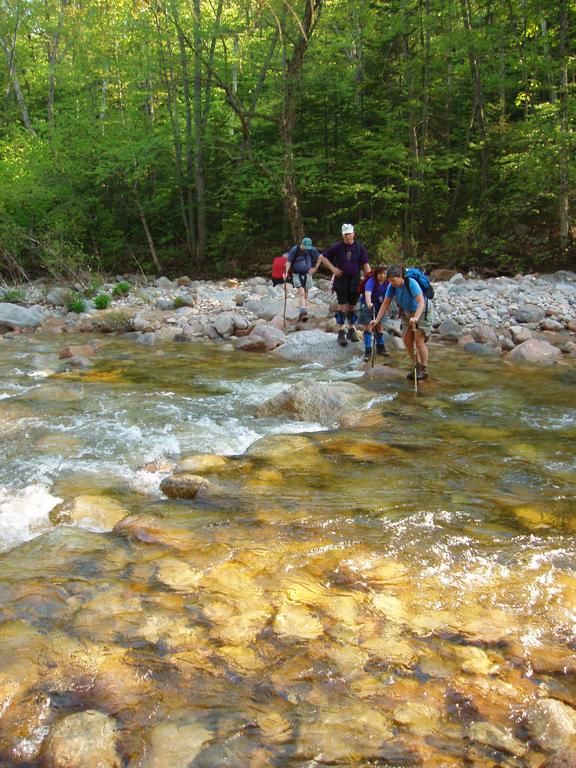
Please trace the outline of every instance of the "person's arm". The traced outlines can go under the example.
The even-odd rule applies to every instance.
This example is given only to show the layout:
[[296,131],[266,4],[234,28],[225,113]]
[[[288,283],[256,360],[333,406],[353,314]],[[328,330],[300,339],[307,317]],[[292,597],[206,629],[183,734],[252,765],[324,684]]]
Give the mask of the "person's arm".
[[286,263],[284,269],[284,280],[286,281],[287,278],[291,267],[295,257],[295,254],[293,254],[293,249],[291,249],[288,253]]
[[368,309],[372,309],[373,308],[372,299],[372,291],[367,289],[364,293],[366,305]]
[[332,252],[332,248],[330,248],[325,251],[319,256],[319,264],[323,264],[334,276],[339,277],[343,275],[342,270],[334,266],[327,256],[324,254]]
[[364,274],[365,275],[367,275],[371,270],[370,265],[368,261],[366,261],[362,266]]
[[414,297],[417,303],[417,307],[414,314],[410,319],[410,323],[413,325],[416,325],[420,317],[425,310],[425,301],[422,292],[421,292]]
[[309,271],[311,275],[315,274],[321,262],[321,256],[320,252],[316,249],[314,249],[315,254],[314,252],[311,256],[316,256],[316,260],[313,264],[313,265]]
[[386,297],[383,302],[379,311],[375,319],[371,321],[370,325],[370,329],[379,324],[386,312],[392,300],[388,297]]

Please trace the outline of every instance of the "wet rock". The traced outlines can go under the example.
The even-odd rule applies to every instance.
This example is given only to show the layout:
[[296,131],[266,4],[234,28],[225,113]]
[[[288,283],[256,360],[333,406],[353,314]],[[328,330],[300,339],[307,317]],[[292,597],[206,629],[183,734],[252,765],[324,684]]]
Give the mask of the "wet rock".
[[317,447],[309,438],[299,435],[269,435],[253,443],[246,452],[247,457],[261,460],[272,466],[281,468],[301,469],[305,470],[321,459],[321,454]]
[[554,364],[556,358],[562,354],[560,350],[546,341],[532,338],[522,343],[509,353],[508,359],[515,364],[540,364],[547,365]]
[[327,383],[308,380],[303,380],[292,386],[265,402],[256,409],[256,414],[260,417],[287,415],[298,420],[311,421],[318,421],[322,423],[334,423],[341,414],[347,413],[359,407],[366,399],[366,392],[355,384],[344,382]]
[[361,646],[363,650],[367,651],[373,659],[391,666],[396,666],[408,668],[412,668],[416,665],[418,658],[412,646],[408,641],[395,637],[375,636],[363,642]]
[[451,318],[445,318],[440,324],[437,330],[439,336],[442,340],[449,341],[457,341],[461,337],[463,332],[461,325]]
[[145,332],[147,333],[138,334],[134,340],[138,343],[147,346],[152,346],[158,342],[159,338],[158,334],[155,332]]
[[203,477],[195,474],[181,473],[183,474],[173,475],[166,478],[160,483],[160,490],[168,497],[174,499],[194,499],[199,493],[204,492],[209,488],[209,481]]
[[286,341],[286,334],[280,329],[271,324],[267,325],[260,324],[255,326],[249,335],[239,340],[236,344],[236,349],[247,351],[271,351],[278,347]]
[[52,727],[47,740],[46,765],[50,768],[121,768],[121,761],[116,749],[116,728],[114,720],[102,712],[94,710],[88,710],[67,717],[57,723]]
[[540,329],[544,331],[552,331],[550,332],[562,331],[563,327],[563,324],[551,318],[546,318],[540,322]]
[[43,316],[39,309],[33,308],[27,308],[8,302],[0,302],[0,326],[6,326],[11,329],[26,328],[34,328],[42,324]]
[[49,515],[50,519],[53,524],[89,523],[94,524],[101,530],[112,530],[116,524],[128,514],[128,510],[116,501],[107,497],[92,495],[83,495],[75,498],[71,501],[59,504],[52,509]]
[[576,746],[560,750],[547,759],[541,764],[540,768],[576,768]]
[[473,646],[454,646],[451,650],[452,655],[455,656],[462,670],[471,674],[486,675],[494,674],[499,670],[499,665],[492,660],[487,653],[480,648]]
[[35,762],[39,756],[45,737],[48,732],[47,722],[50,716],[50,700],[48,696],[40,693],[33,695],[27,695],[20,699],[16,699],[12,705],[3,707],[0,702],[1,721],[0,734],[0,762],[4,756],[9,765]]
[[341,347],[337,342],[336,334],[326,333],[319,330],[312,331],[299,331],[289,335],[287,341],[276,349],[273,353],[283,358],[296,362],[316,362],[326,366],[349,361],[357,355],[362,355],[362,348],[360,344],[349,343],[347,347]]
[[221,469],[226,466],[226,459],[221,456],[213,454],[197,454],[183,459],[177,464],[173,470],[174,474],[180,474],[184,473],[193,474],[200,472],[207,472]]
[[475,742],[491,747],[499,751],[520,757],[527,752],[528,747],[513,735],[510,729],[500,725],[487,722],[480,721],[469,724],[467,731],[468,738]]
[[165,557],[160,562],[158,566],[157,577],[159,581],[177,592],[188,593],[195,590],[202,579],[203,571],[193,568],[186,562],[177,558],[171,557]]
[[543,748],[551,751],[558,750],[566,746],[568,741],[576,735],[576,709],[569,706],[555,699],[545,698],[537,701],[527,709],[524,718],[528,729],[533,739]]
[[294,605],[286,603],[279,609],[274,621],[273,626],[274,630],[278,636],[286,640],[293,641],[302,641],[315,640],[322,636],[324,631],[320,619],[309,609],[301,605]]
[[95,354],[99,345],[96,342],[95,344],[75,345],[65,347],[60,350],[59,355],[59,359],[66,359],[76,357],[89,357]]
[[[363,379],[382,381],[399,381],[405,378],[407,372],[386,364],[380,365],[376,363],[373,368],[370,361],[368,361],[363,375]],[[345,415],[345,420],[349,420],[354,415],[349,413]],[[367,415],[366,411],[363,415]],[[363,414],[359,414],[360,418]],[[341,421],[342,425],[345,422]]]
[[464,350],[469,353],[477,355],[484,356],[500,357],[500,350],[490,345],[482,343],[474,342],[469,342],[464,345]]

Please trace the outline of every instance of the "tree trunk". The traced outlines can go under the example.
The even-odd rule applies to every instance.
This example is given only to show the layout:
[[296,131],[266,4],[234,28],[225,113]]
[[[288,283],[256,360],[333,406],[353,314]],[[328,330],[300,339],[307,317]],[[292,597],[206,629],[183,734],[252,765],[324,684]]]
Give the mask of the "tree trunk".
[[569,173],[568,145],[569,139],[568,130],[569,126],[568,105],[568,60],[566,43],[568,20],[567,0],[561,0],[560,11],[559,53],[561,60],[561,73],[559,95],[559,108],[560,130],[559,155],[560,176],[559,181],[559,223],[561,244],[563,248],[567,247],[570,238]]
[[17,74],[16,51],[17,40],[20,23],[20,3],[18,2],[16,9],[16,16],[14,30],[11,43],[7,43],[3,38],[0,38],[0,44],[5,56],[8,69],[9,80],[14,90],[21,114],[24,125],[32,134],[36,135],[36,132],[31,121],[28,108]]
[[140,219],[148,244],[150,252],[156,271],[158,275],[162,275],[162,269],[156,250],[155,246],[147,221],[143,207],[141,203],[140,197],[137,185],[134,185],[134,197]]
[[203,119],[202,61],[201,5],[201,0],[194,0],[194,119],[195,175],[197,226],[196,263],[199,267],[205,262],[206,241],[206,210],[205,177]]

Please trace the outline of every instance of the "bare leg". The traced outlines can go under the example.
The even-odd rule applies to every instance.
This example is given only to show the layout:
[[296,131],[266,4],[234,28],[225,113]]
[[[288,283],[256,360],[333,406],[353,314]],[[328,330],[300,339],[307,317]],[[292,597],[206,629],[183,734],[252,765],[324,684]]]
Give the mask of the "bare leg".
[[425,336],[422,331],[416,331],[416,351],[419,363],[423,366],[427,366],[428,360],[428,350],[426,345]]

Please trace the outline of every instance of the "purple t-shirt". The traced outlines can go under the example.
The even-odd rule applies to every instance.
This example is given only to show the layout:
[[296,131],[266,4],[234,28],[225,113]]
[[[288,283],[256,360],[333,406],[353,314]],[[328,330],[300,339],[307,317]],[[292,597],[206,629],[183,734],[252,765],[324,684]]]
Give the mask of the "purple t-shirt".
[[322,255],[328,259],[334,266],[341,270],[344,277],[355,277],[359,276],[362,266],[368,263],[368,255],[364,246],[356,240],[350,246],[341,241],[323,251]]

